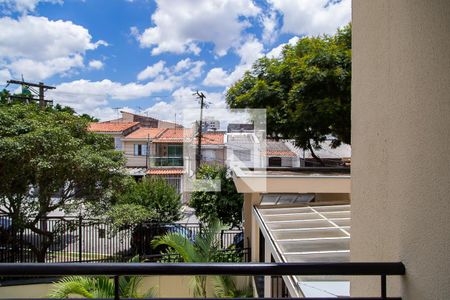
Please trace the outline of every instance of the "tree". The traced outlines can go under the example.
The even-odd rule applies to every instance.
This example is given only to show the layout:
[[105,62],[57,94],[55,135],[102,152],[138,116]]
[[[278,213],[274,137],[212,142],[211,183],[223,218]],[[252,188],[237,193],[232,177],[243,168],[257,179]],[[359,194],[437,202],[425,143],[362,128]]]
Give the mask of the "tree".
[[241,224],[242,218],[243,195],[238,193],[231,177],[228,176],[226,167],[218,165],[213,165],[203,164],[200,168],[197,176],[201,179],[207,179],[220,180],[221,188],[220,192],[213,192],[197,191],[192,193],[189,205],[195,209],[197,217],[203,222],[209,223],[212,219],[219,219],[224,224],[234,226]]
[[132,179],[129,180],[122,191],[118,192],[115,196],[116,203],[109,214],[113,223],[119,226],[134,225],[144,222],[171,223],[179,220],[181,216],[181,205],[180,196],[174,188],[163,177],[147,177],[138,182]]
[[[151,245],[155,248],[162,245],[170,247],[169,253],[174,253],[178,254],[183,262],[192,263],[225,262],[223,252],[220,247],[220,241],[217,237],[224,226],[216,219],[210,221],[207,228],[197,235],[193,241],[179,233],[168,233],[153,240]],[[215,276],[215,290],[217,293],[216,297],[223,297],[233,295],[238,295],[243,297],[252,295],[238,289],[230,276]],[[193,281],[194,289],[194,296],[207,298],[207,276],[195,276]]]
[[40,224],[48,214],[58,209],[67,211],[84,207],[96,207],[100,203],[109,201],[113,189],[119,185],[124,176],[123,168],[124,158],[122,153],[115,151],[112,138],[86,131],[88,122],[69,111],[59,110],[49,107],[43,110],[35,104],[0,104],[0,212],[8,215],[12,219],[13,241],[20,230],[28,229],[40,237],[39,242],[32,242],[24,238],[22,242],[29,246],[39,262],[44,262],[47,250],[54,240],[57,233],[56,228],[48,229],[45,222]]
[[314,154],[314,149],[320,148],[320,144],[330,135],[335,137],[330,146],[335,147],[339,146],[342,142],[350,144],[351,80],[351,23],[338,31],[334,36],[308,37],[301,38],[295,46],[286,46],[280,58],[260,58],[249,71],[227,91],[226,99],[228,104],[231,108],[266,108],[268,136],[275,138],[294,139],[298,146],[309,149],[318,162],[323,162]]
[[[85,298],[105,299],[114,298],[114,284],[113,280],[105,276],[99,277],[69,276],[62,279],[54,284],[54,287],[50,293],[48,298],[53,298],[64,299],[68,298],[72,295],[76,295]],[[143,276],[121,276],[119,279],[119,294],[121,298],[151,298],[155,296],[155,292],[154,288],[149,289],[143,294],[139,293],[138,289],[143,280]],[[135,263],[139,262],[139,257],[135,256],[130,262]]]

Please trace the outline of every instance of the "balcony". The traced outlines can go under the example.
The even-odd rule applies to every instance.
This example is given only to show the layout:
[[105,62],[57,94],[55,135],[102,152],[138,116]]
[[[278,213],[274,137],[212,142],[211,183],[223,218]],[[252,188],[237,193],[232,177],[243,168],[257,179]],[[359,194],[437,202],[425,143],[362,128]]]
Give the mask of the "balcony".
[[[405,266],[400,262],[369,262],[353,262],[351,263],[97,263],[93,264],[81,263],[63,263],[41,264],[37,263],[21,264],[10,263],[0,264],[0,276],[17,277],[31,276],[35,277],[50,276],[69,276],[73,275],[86,276],[109,276],[114,289],[114,299],[121,299],[120,277],[129,275],[152,276],[172,276],[168,278],[176,276],[215,276],[219,275],[232,276],[264,276],[270,278],[283,278],[290,276],[381,276],[381,297],[350,297],[345,299],[402,299],[398,297],[388,297],[386,293],[387,289],[387,276],[397,276],[405,274]],[[273,288],[269,296],[265,293],[266,297],[276,299],[290,296],[288,295],[273,294]],[[256,299],[264,299],[263,295],[258,294]],[[335,297],[321,299],[334,299]],[[317,298],[303,298],[307,299],[319,299]]]
[[182,167],[183,165],[183,157],[150,157],[149,160],[149,166],[152,167]]

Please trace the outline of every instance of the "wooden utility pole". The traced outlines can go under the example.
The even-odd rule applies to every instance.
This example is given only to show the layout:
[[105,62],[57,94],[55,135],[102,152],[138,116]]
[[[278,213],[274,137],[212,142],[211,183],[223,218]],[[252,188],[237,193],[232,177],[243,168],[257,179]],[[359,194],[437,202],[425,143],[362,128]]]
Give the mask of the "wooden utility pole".
[[15,80],[8,80],[7,83],[9,84],[13,84],[24,85],[30,87],[36,87],[39,89],[38,92],[38,97],[39,107],[44,108],[48,102],[53,102],[49,100],[45,100],[45,91],[51,89],[55,89],[55,87],[46,85],[42,82],[37,83],[39,84],[34,83],[26,82],[22,80],[21,81]]
[[200,105],[200,119],[198,125],[197,139],[196,160],[196,175],[198,172],[200,167],[201,161],[201,156],[202,158],[201,152],[202,132],[203,123],[202,119],[203,115],[203,108],[208,106],[208,104],[203,100],[207,97],[201,92],[197,91],[194,95],[199,99]]

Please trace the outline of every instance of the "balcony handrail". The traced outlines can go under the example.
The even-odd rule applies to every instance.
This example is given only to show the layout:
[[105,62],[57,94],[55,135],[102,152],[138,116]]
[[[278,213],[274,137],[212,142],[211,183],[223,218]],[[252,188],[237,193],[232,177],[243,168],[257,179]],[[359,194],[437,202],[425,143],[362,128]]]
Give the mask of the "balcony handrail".
[[294,275],[339,275],[346,276],[350,275],[365,276],[370,276],[405,275],[405,266],[400,262],[344,262],[342,263],[163,263],[101,263],[91,264],[69,263],[0,263],[0,276],[57,276],[80,275],[108,275],[112,276],[131,275],[228,275],[245,276],[258,275],[271,276]]

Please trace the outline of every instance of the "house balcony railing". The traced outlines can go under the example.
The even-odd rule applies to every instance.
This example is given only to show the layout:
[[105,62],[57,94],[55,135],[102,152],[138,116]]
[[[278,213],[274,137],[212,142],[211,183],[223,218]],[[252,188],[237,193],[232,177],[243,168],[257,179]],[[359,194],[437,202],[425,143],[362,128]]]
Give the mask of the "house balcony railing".
[[150,167],[182,167],[183,165],[183,157],[149,157],[149,163]]
[[[170,275],[194,276],[203,275],[262,276],[282,276],[286,275],[299,276],[381,276],[381,297],[350,297],[345,299],[402,299],[398,297],[387,297],[386,276],[405,275],[405,266],[400,262],[372,262],[368,263],[362,262],[351,262],[349,263],[100,263],[96,264],[74,263],[64,263],[42,264],[38,263],[20,264],[8,263],[0,264],[0,276],[17,277],[31,276],[35,277],[46,276],[68,276],[72,275],[91,276],[110,276],[114,278],[114,288],[115,294],[114,299],[120,299],[119,277],[127,275]],[[336,298],[319,298],[323,300]],[[318,298],[301,298],[305,299],[320,299]]]

